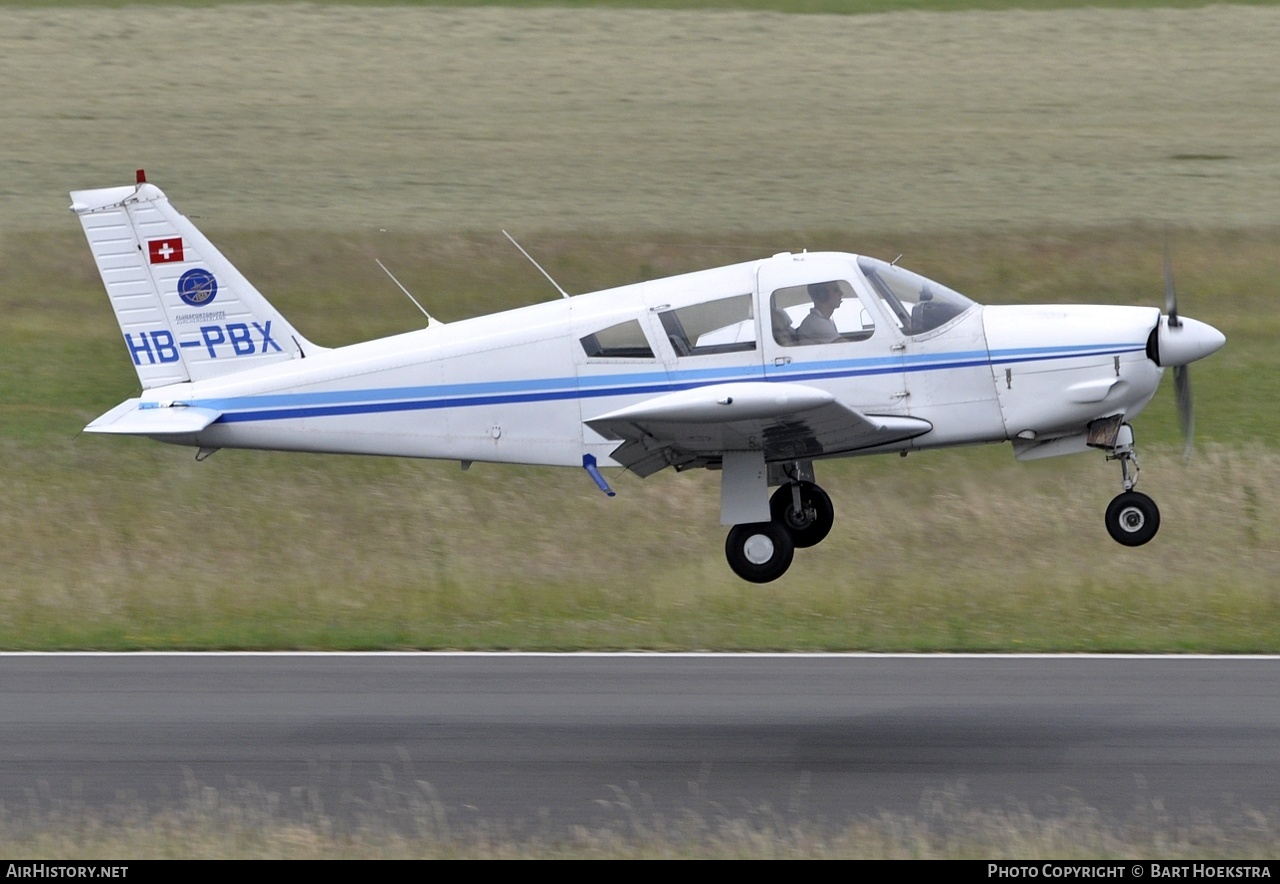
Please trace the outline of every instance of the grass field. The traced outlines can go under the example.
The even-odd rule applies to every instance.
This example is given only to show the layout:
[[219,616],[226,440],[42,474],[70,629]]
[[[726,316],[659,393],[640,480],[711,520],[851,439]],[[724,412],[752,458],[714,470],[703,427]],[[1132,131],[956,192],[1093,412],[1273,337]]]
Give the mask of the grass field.
[[619,234],[768,231],[793,234],[815,230],[866,231],[1007,230],[1137,223],[1236,228],[1280,223],[1280,115],[1274,114],[1280,67],[1271,62],[1280,39],[1280,8],[1215,6],[1200,9],[1082,10],[803,16],[741,12],[237,5],[217,8],[0,9],[0,146],[0,229],[67,229],[66,191],[128,181],[141,166],[187,211],[221,229],[304,228],[343,232],[611,230]]
[[85,813],[71,802],[58,802],[50,825],[43,819],[0,817],[0,851],[7,855],[122,860],[252,858],[291,859],[526,859],[623,858],[646,859],[904,859],[1059,860],[1092,859],[1230,861],[1273,858],[1280,831],[1274,815],[1241,808],[1218,819],[1174,820],[1156,803],[1138,807],[1119,824],[1086,807],[1068,807],[1052,817],[1035,816],[1025,810],[975,811],[968,807],[962,790],[925,796],[918,816],[884,814],[835,827],[815,826],[763,809],[738,818],[690,812],[669,818],[647,814],[639,797],[623,793],[608,803],[613,820],[595,827],[576,827],[564,837],[529,831],[525,825],[508,831],[499,823],[470,827],[456,825],[425,788],[387,797],[382,811],[355,825],[314,812],[302,821],[290,821],[279,812],[280,798],[251,787],[219,789],[191,784],[186,797],[162,814],[128,802],[108,814]]
[[[618,499],[606,499],[575,471],[478,465],[465,475],[451,463],[225,452],[196,465],[190,451],[141,441],[77,436],[84,423],[129,394],[135,383],[92,269],[70,233],[17,239],[3,266],[13,269],[39,242],[75,256],[60,269],[24,271],[58,277],[58,299],[7,296],[2,342],[14,365],[3,413],[7,504],[0,512],[3,557],[1,645],[9,647],[268,647],[783,648],[1268,651],[1280,647],[1280,542],[1274,489],[1280,481],[1274,414],[1256,403],[1276,397],[1275,319],[1259,320],[1251,278],[1215,268],[1263,267],[1276,260],[1273,238],[1203,233],[1185,248],[1186,289],[1221,293],[1196,313],[1226,330],[1232,345],[1196,372],[1202,451],[1191,465],[1183,465],[1167,390],[1140,423],[1145,488],[1161,499],[1166,527],[1152,546],[1130,551],[1108,541],[1100,512],[1119,485],[1117,470],[1097,455],[1018,465],[1007,446],[820,465],[841,516],[837,537],[802,556],[785,581],[764,588],[740,583],[724,567],[715,474],[618,476]],[[1073,294],[1084,262],[1093,301],[1156,299],[1141,277],[1158,275],[1159,232],[1126,230],[1091,234],[1005,236],[994,250],[979,236],[898,238],[931,269],[968,254],[962,277],[974,294],[1000,291],[1009,300],[1062,300]],[[374,247],[356,237],[228,236],[227,250],[252,276],[280,282],[279,302],[308,335],[328,344],[414,326],[412,306],[364,268]],[[541,282],[512,250],[477,267],[464,259],[495,244],[459,236],[423,235],[423,250],[401,270],[408,279],[434,280],[443,271],[457,300],[432,305],[443,318],[462,314],[497,280],[519,300],[544,296]],[[713,250],[585,244],[538,239],[561,275],[658,274],[711,260]],[[315,248],[309,260],[279,268],[275,255]],[[8,294],[30,288],[4,278]]]
[[[0,115],[14,122],[0,139],[1,440],[7,477],[0,519],[0,647],[530,647],[1188,650],[1267,651],[1280,648],[1280,544],[1276,535],[1280,381],[1275,354],[1280,118],[1270,111],[1280,72],[1268,59],[1280,33],[1280,9],[1241,7],[816,17],[734,12],[234,6],[184,9],[0,9],[0,80]],[[446,321],[555,296],[496,230],[512,228],[569,290],[580,291],[804,247],[850,249],[893,258],[988,302],[1159,303],[1162,225],[1169,224],[1185,311],[1224,328],[1231,344],[1195,371],[1201,457],[1183,466],[1167,390],[1139,422],[1144,489],[1161,500],[1166,526],[1152,547],[1125,551],[1106,539],[1099,514],[1118,486],[1117,469],[1094,456],[1019,466],[1007,447],[821,465],[841,517],[836,538],[802,557],[784,582],[766,588],[743,586],[724,567],[715,475],[618,477],[619,498],[606,501],[576,472],[348,458],[224,452],[197,466],[186,449],[76,435],[85,422],[133,393],[136,383],[65,196],[67,189],[126,182],[143,165],[309,337],[331,346],[412,327],[417,315],[372,263],[379,256]]]

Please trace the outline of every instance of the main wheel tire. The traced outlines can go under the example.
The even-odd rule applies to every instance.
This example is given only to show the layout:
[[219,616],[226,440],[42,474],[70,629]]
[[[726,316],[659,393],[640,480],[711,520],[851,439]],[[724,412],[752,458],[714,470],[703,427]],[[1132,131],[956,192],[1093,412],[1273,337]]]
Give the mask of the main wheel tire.
[[756,583],[766,583],[781,577],[789,567],[794,557],[794,545],[790,531],[774,521],[736,525],[732,527],[726,539],[726,556],[731,569],[742,579]]
[[1147,543],[1155,536],[1160,526],[1160,513],[1155,503],[1150,497],[1135,491],[1128,491],[1120,494],[1112,500],[1107,509],[1105,519],[1108,532],[1115,541],[1123,545],[1134,547]]
[[800,487],[801,512],[796,513],[791,484],[781,486],[773,495],[770,501],[770,509],[773,521],[784,526],[790,532],[795,548],[806,548],[818,545],[829,533],[834,523],[834,508],[829,495],[820,487],[814,483],[802,481],[797,483]]

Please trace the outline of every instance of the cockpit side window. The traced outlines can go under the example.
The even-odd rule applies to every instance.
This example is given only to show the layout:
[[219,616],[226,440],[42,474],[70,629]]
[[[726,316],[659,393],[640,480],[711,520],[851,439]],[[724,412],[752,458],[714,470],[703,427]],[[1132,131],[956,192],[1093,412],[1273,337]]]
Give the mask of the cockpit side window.
[[700,303],[660,313],[659,317],[677,356],[705,355],[719,353],[751,351],[756,349],[756,333],[751,294],[746,294]]
[[930,332],[946,324],[975,306],[975,302],[940,284],[903,268],[874,259],[861,257],[858,261],[860,269],[883,304],[886,312],[896,319],[905,334],[914,336]]
[[653,351],[638,320],[633,319],[606,328],[581,338],[580,342],[588,358],[608,358],[655,359]]
[[772,295],[770,317],[773,339],[781,346],[788,347],[864,340],[871,337],[875,330],[874,321],[860,299],[853,292],[848,282],[843,280],[832,280],[778,289]]

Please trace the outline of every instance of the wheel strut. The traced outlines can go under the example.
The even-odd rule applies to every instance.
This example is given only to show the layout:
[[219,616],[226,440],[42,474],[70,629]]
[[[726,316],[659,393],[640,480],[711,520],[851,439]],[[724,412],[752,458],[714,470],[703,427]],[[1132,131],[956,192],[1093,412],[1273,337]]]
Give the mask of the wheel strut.
[[1131,425],[1126,423],[1121,425],[1116,435],[1115,443],[1109,450],[1107,460],[1118,460],[1121,466],[1123,491],[1128,492],[1133,490],[1137,483],[1138,475],[1140,470],[1134,445],[1134,435]]

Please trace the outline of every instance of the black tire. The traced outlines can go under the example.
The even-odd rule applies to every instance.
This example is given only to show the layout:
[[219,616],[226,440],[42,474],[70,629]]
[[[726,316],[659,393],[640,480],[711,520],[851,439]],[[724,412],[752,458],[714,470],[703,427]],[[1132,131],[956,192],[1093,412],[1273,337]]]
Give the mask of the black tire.
[[770,510],[773,521],[785,527],[790,533],[795,548],[807,548],[817,545],[829,534],[834,522],[834,508],[829,495],[820,487],[812,482],[799,481],[802,509],[801,514],[795,511],[791,484],[783,485],[773,495],[770,501]]
[[1120,494],[1112,500],[1107,509],[1105,519],[1108,532],[1115,541],[1125,546],[1136,547],[1149,542],[1156,534],[1160,526],[1160,513],[1154,501],[1144,494],[1134,491],[1129,491]]
[[734,573],[745,580],[756,583],[767,583],[781,577],[789,567],[794,557],[794,546],[790,532],[775,521],[735,525],[730,529],[725,546],[727,560]]

